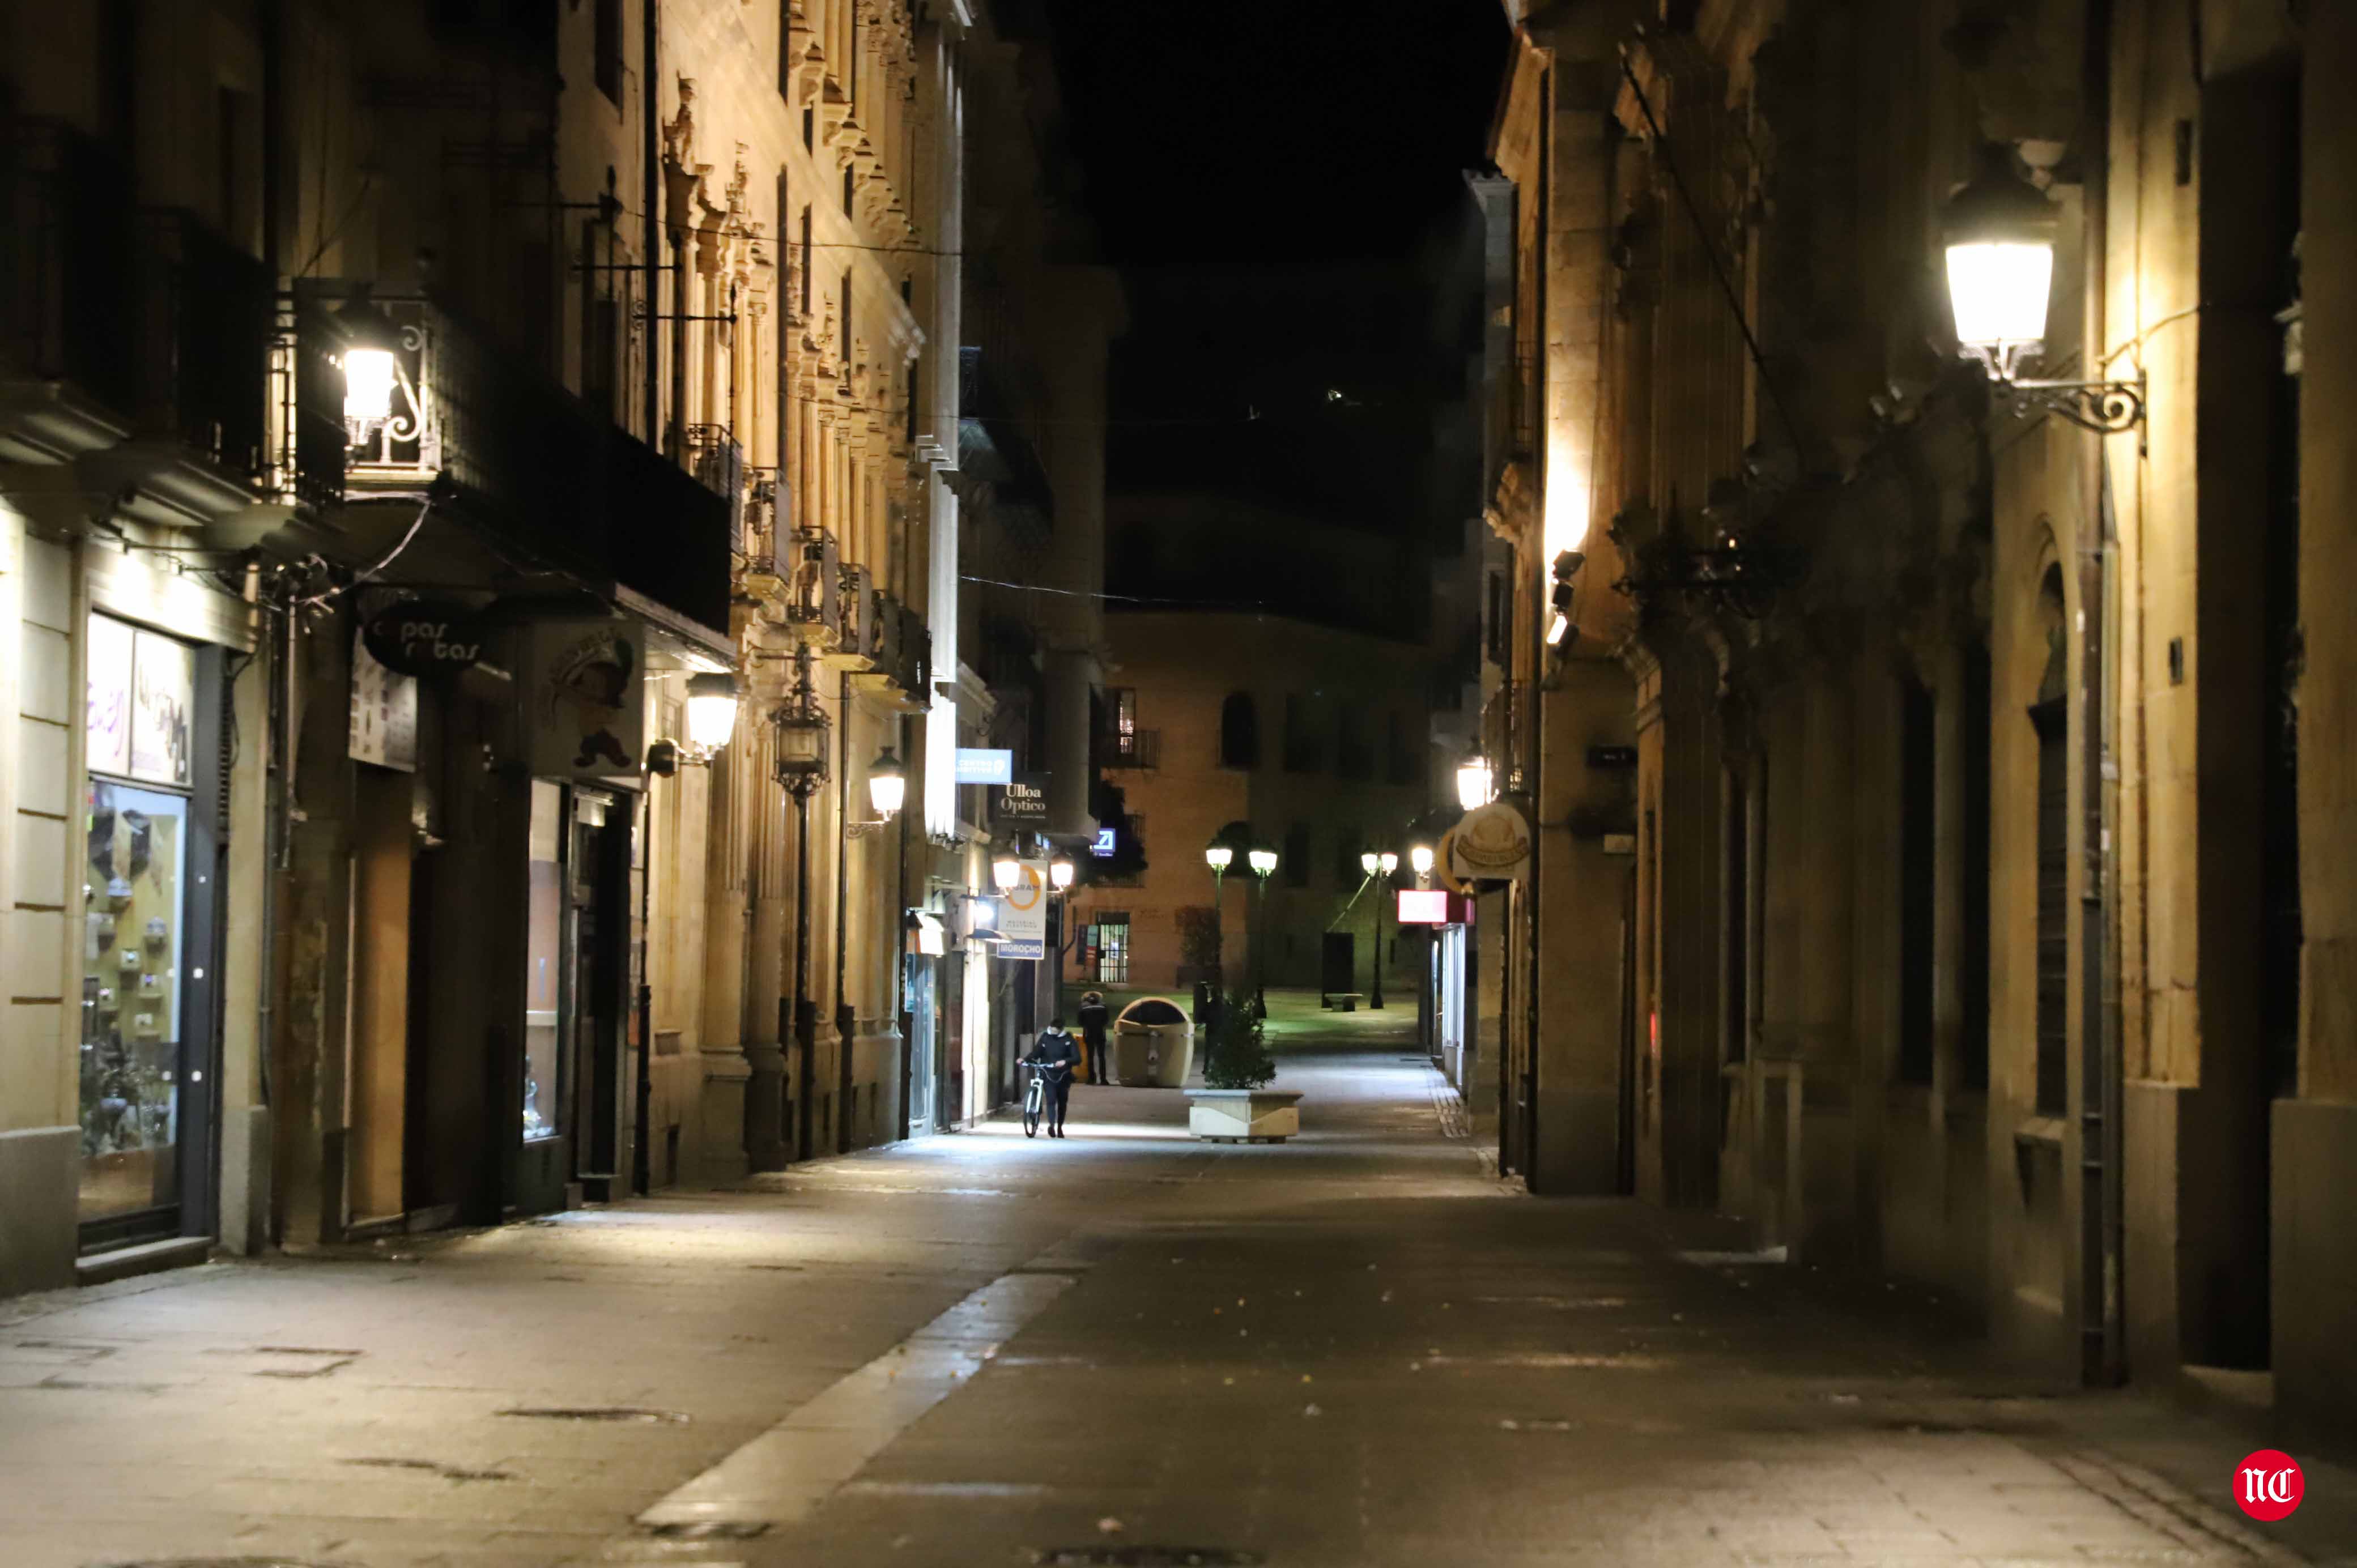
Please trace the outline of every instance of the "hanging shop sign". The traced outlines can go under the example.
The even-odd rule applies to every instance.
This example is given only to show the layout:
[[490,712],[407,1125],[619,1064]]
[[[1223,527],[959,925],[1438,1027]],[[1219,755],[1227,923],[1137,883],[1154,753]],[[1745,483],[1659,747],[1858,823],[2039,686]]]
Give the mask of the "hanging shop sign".
[[1048,862],[1025,860],[1016,885],[1003,895],[999,931],[1004,940],[997,949],[997,956],[1011,960],[1042,960],[1046,955],[1047,915],[1050,888]]
[[364,636],[353,646],[348,754],[355,761],[412,773],[417,768],[418,683],[415,678],[391,671],[371,655]]
[[463,605],[418,599],[404,599],[368,618],[361,626],[362,639],[371,656],[389,671],[408,676],[457,676],[480,660],[487,639],[481,616]]
[[948,952],[948,933],[944,922],[938,914],[927,910],[914,909],[908,912],[905,928],[907,951],[914,956],[939,957]]
[[1097,831],[1091,843],[1090,854],[1095,858],[1111,858],[1116,854],[1116,829],[1110,827],[1101,827]]
[[1045,828],[1048,819],[1048,777],[1043,774],[1027,773],[1017,775],[991,791],[993,822],[1000,828],[1034,831]]
[[1012,779],[1012,749],[959,747],[956,752],[954,779],[958,785],[1005,785]]
[[1437,888],[1433,889],[1403,889],[1398,892],[1397,922],[1402,925],[1451,926],[1472,924],[1474,905],[1472,899],[1460,893]]
[[1450,874],[1463,881],[1522,881],[1528,875],[1532,842],[1530,824],[1517,805],[1502,798],[1468,812],[1449,835],[1448,846]]
[[533,776],[558,779],[637,779],[645,747],[642,684],[645,663],[645,629],[638,620],[535,622],[531,630],[531,675],[525,689]]

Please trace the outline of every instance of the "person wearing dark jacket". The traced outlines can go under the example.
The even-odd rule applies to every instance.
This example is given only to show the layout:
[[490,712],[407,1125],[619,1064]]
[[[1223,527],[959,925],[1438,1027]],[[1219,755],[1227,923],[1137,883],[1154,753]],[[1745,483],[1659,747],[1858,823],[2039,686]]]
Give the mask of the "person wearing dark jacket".
[[1080,1048],[1058,1015],[1038,1036],[1028,1060],[1037,1066],[1045,1086],[1048,1129],[1050,1137],[1064,1137],[1064,1126],[1074,1069],[1080,1059]]
[[1107,1058],[1108,1010],[1101,993],[1092,991],[1085,993],[1077,1013],[1077,1020],[1086,1049],[1088,1081],[1098,1086],[1109,1083]]

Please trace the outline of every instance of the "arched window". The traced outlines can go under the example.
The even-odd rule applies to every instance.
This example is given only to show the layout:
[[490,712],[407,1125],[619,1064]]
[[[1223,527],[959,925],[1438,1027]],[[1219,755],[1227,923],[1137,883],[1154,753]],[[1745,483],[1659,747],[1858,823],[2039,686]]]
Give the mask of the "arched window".
[[1225,768],[1249,769],[1258,767],[1259,752],[1256,710],[1251,693],[1237,691],[1228,695],[1222,703],[1220,730],[1220,765]]

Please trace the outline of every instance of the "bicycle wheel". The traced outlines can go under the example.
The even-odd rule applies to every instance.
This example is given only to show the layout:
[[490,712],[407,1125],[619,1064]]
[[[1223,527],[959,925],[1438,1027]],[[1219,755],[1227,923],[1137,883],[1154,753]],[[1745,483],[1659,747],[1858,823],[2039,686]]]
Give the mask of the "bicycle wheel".
[[1035,1078],[1026,1092],[1023,1114],[1023,1124],[1027,1138],[1036,1137],[1040,1125],[1044,1106],[1044,1086]]

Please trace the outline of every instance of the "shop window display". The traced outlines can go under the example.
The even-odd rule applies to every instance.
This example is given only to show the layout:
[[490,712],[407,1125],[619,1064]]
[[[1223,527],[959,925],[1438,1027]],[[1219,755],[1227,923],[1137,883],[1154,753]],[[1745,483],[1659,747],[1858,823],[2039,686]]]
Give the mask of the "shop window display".
[[85,794],[80,1113],[83,1158],[80,1208],[87,1219],[167,1207],[178,1200],[184,964],[183,938],[188,898],[187,855],[189,801],[188,789],[193,656],[185,644],[95,615],[90,621],[86,729],[91,777]]

